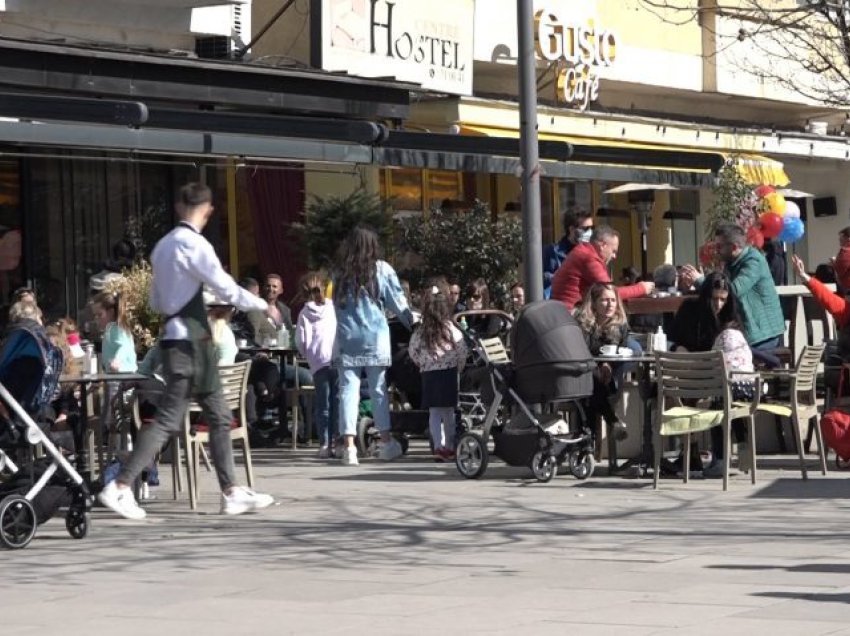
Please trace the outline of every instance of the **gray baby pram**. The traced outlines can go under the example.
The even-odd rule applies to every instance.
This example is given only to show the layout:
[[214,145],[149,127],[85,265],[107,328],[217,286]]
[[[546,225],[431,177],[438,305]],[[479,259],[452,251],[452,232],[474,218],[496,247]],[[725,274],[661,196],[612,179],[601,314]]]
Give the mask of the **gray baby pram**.
[[[510,334],[511,361],[498,340],[467,335],[474,350],[486,365],[486,376],[481,387],[482,400],[489,406],[481,429],[464,432],[458,441],[456,452],[456,468],[465,478],[479,478],[485,473],[491,454],[514,466],[529,466],[538,481],[547,482],[554,477],[560,464],[568,461],[571,474],[581,479],[589,478],[594,468],[594,442],[581,403],[593,393],[592,373],[595,365],[580,328],[565,306],[558,301],[541,301],[525,306],[518,315]],[[540,415],[529,405],[538,405],[541,410],[557,404],[559,409],[567,407],[577,415],[569,426],[557,413]],[[487,444],[492,435],[494,448],[491,452]]]

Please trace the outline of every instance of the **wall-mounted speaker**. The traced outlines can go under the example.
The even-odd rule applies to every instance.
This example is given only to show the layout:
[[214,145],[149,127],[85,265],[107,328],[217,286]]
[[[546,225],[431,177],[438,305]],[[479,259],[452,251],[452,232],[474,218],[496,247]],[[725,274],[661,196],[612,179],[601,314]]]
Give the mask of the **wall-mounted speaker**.
[[813,199],[812,204],[814,216],[816,217],[837,216],[837,203],[835,197],[822,197]]

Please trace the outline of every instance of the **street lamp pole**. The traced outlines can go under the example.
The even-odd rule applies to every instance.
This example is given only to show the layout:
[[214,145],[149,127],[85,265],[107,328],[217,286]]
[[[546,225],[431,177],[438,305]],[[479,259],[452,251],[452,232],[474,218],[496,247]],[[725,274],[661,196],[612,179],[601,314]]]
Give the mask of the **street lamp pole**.
[[521,174],[524,276],[526,296],[529,301],[537,301],[543,299],[541,205],[540,200],[540,171],[537,124],[536,52],[535,50],[534,31],[533,0],[517,0],[518,66],[518,82],[520,121]]

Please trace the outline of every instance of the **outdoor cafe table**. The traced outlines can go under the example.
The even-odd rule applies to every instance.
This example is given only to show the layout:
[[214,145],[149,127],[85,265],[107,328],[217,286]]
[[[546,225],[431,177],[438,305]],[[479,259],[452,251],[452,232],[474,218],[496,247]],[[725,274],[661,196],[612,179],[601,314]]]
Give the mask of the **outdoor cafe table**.
[[74,441],[77,452],[77,469],[87,484],[92,484],[92,475],[91,466],[92,460],[89,456],[86,441],[86,435],[88,427],[89,413],[88,399],[89,395],[89,388],[93,385],[98,385],[108,382],[118,382],[122,383],[139,382],[150,379],[149,376],[136,373],[99,372],[86,374],[64,374],[60,376],[59,383],[67,385],[76,383],[80,388],[81,415],[80,420],[81,424],[74,430]]
[[650,353],[642,353],[638,355],[626,356],[594,356],[594,362],[601,363],[619,364],[626,363],[635,363],[639,365],[638,384],[638,392],[642,402],[642,432],[641,451],[637,457],[629,459],[622,465],[618,465],[618,459],[616,453],[616,443],[610,435],[608,438],[609,472],[613,474],[625,471],[633,466],[638,466],[642,476],[646,476],[648,468],[652,463],[653,450],[652,445],[652,410],[650,402],[652,395],[652,373],[655,357]]

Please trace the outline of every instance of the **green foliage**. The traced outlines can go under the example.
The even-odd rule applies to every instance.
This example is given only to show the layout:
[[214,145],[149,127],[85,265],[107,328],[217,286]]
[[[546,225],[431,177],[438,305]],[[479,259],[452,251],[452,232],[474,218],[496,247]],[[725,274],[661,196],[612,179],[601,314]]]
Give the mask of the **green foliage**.
[[479,277],[487,282],[493,302],[499,306],[507,306],[510,285],[516,282],[522,254],[522,233],[520,221],[511,216],[501,215],[494,220],[486,203],[476,201],[474,209],[465,212],[437,210],[431,212],[428,218],[408,218],[399,222],[402,249],[410,250],[421,257],[423,265],[419,270],[410,273],[410,278],[420,280],[427,277],[443,275],[458,280],[462,286]]
[[346,196],[310,196],[307,204],[303,222],[293,224],[293,229],[308,257],[311,268],[332,269],[336,252],[340,244],[356,226],[368,227],[378,233],[385,247],[388,243],[392,232],[389,213],[379,197],[360,189]]
[[719,173],[717,183],[713,189],[715,199],[713,204],[707,212],[705,227],[706,237],[713,237],[718,226],[724,223],[737,223],[745,227],[751,224],[756,202],[753,193],[753,186],[744,179],[737,168],[737,159],[733,157],[728,160]]

